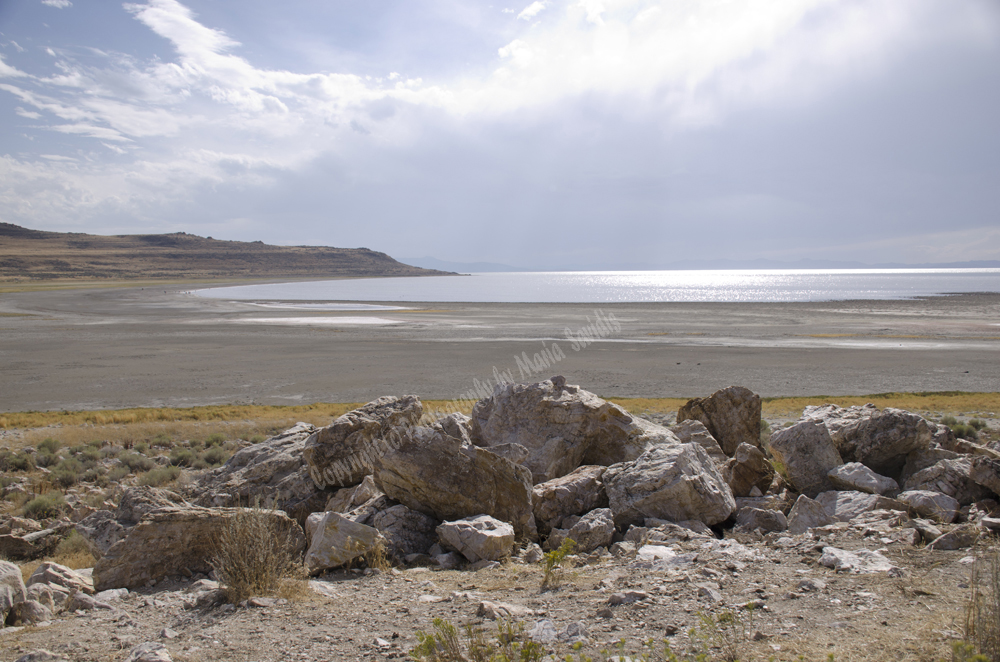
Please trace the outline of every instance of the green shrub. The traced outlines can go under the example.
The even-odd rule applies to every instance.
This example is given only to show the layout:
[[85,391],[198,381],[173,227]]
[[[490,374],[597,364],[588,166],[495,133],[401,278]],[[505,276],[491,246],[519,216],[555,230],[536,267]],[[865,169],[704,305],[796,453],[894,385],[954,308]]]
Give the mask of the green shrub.
[[171,448],[174,444],[171,438],[165,433],[161,432],[154,437],[151,441],[151,446],[158,448]]
[[129,467],[121,465],[116,465],[110,469],[106,475],[107,478],[110,483],[118,483],[120,482],[131,473]]
[[0,452],[0,471],[14,472],[16,471],[25,472],[33,470],[35,467],[34,461],[31,456],[25,453],[13,453],[9,451]]
[[977,418],[973,418],[968,421],[968,425],[977,431],[980,431],[987,427],[987,424],[983,421]]
[[226,440],[226,436],[219,432],[210,434],[206,439],[205,442],[206,447],[217,446],[223,444]]
[[950,415],[946,415],[940,419],[940,422],[945,425],[951,427],[957,425],[959,421],[955,417]]
[[149,458],[135,453],[124,453],[119,458],[119,462],[133,473],[148,471],[156,466],[155,462]]
[[258,434],[254,434],[256,435],[252,435],[248,441],[253,444],[263,443],[266,439],[265,435]]
[[561,579],[556,570],[567,555],[571,554],[576,545],[574,540],[566,538],[557,550],[553,550],[545,554],[543,562],[544,568],[543,580],[541,585],[542,589],[557,587]]
[[89,553],[89,547],[84,539],[75,529],[71,529],[69,533],[58,545],[56,549],[56,555],[61,556],[70,556],[76,554]]
[[101,449],[101,459],[117,458],[120,454],[122,450],[119,446],[110,445]]
[[89,443],[88,441],[86,445],[94,449],[100,449],[108,443],[106,440],[91,440]]
[[468,660],[475,662],[538,662],[545,659],[545,650],[542,645],[524,637],[523,632],[523,624],[503,620],[497,621],[497,630],[492,641],[488,639],[483,629],[470,624],[464,627],[465,650],[464,654],[458,629],[450,622],[436,617],[432,622],[433,632],[429,634],[422,631],[417,632],[418,645],[410,651],[410,657],[418,661],[431,662],[460,662]]
[[100,450],[87,446],[83,447],[80,447],[74,455],[75,458],[84,464],[85,468],[89,468],[88,465],[92,465],[102,459],[102,456]]
[[171,451],[170,458],[170,463],[175,466],[181,466],[190,467],[194,464],[196,457],[192,450],[183,448],[175,448]]
[[156,467],[155,468],[141,475],[138,480],[139,485],[157,487],[170,483],[177,479],[181,471],[179,467],[175,466]]
[[38,444],[37,448],[40,452],[44,452],[50,454],[55,454],[61,447],[61,442],[53,438],[47,438]]
[[978,440],[978,434],[976,429],[969,425],[959,423],[956,425],[951,427],[952,431],[957,437],[968,440]]
[[145,455],[149,450],[149,444],[142,442],[135,444],[133,448],[137,453]]
[[57,492],[49,492],[49,493],[35,497],[25,504],[24,509],[25,516],[37,520],[49,518],[58,516],[66,504],[63,495]]
[[36,466],[41,467],[49,467],[55,464],[59,461],[59,457],[49,452],[39,452],[34,459]]
[[91,483],[103,488],[109,484],[109,480],[103,470],[99,467],[95,467],[87,470],[80,478],[80,482]]
[[206,465],[214,467],[224,464],[229,459],[230,453],[225,449],[219,446],[212,446],[203,453],[200,457],[208,464]]

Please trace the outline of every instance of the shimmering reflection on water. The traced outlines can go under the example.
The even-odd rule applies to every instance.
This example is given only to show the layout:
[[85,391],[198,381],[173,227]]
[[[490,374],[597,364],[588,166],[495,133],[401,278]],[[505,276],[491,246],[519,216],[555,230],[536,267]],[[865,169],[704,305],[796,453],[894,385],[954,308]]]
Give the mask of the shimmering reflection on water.
[[893,299],[967,292],[1000,292],[1000,269],[897,269],[893,270],[762,270],[591,272],[537,272],[493,273],[453,276],[335,280],[213,288],[196,292],[201,296],[234,300],[281,301],[334,301],[574,303],[679,302],[774,302]]

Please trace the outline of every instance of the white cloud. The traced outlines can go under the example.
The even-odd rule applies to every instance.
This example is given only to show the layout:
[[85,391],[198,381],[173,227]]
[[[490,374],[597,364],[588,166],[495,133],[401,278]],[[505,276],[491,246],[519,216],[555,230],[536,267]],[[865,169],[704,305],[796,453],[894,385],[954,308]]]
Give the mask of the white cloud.
[[66,161],[73,162],[77,161],[77,159],[60,155],[42,154],[40,156],[45,159],[52,161]]
[[5,63],[1,54],[0,56],[0,78],[26,77],[25,76],[29,75]]
[[539,14],[547,6],[547,2],[536,0],[536,1],[524,8],[517,16],[518,19],[525,20],[529,20]]
[[15,110],[16,114],[23,117],[36,120],[41,118],[43,116],[41,114],[33,111],[29,111],[21,107],[17,107]]
[[52,7],[57,8],[67,8],[73,5],[70,0],[41,0],[42,4]]

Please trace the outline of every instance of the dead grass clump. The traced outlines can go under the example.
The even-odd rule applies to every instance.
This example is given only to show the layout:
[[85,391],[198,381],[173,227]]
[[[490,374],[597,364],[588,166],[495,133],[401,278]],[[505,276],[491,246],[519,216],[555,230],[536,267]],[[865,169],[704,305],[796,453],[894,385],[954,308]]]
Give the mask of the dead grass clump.
[[982,554],[978,555],[972,567],[970,584],[971,592],[966,608],[964,627],[965,642],[973,646],[976,652],[991,662],[1000,662],[1000,549],[994,547]]
[[226,586],[227,596],[230,602],[237,603],[254,596],[272,595],[278,591],[282,579],[293,575],[296,563],[291,551],[293,547],[289,531],[283,530],[276,515],[277,511],[262,508],[256,503],[251,507],[238,510],[224,522],[220,529],[211,563],[220,581]]

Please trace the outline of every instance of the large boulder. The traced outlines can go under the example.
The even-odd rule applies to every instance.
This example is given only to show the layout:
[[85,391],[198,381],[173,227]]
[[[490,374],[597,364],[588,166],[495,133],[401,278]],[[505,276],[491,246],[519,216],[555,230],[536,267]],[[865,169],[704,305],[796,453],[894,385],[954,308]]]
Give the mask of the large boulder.
[[919,516],[931,518],[944,523],[952,523],[957,516],[960,505],[958,501],[952,497],[938,492],[920,490],[904,492],[897,496],[897,500],[907,505]]
[[310,474],[317,488],[346,487],[360,483],[366,475],[373,474],[378,459],[386,449],[392,446],[402,430],[417,423],[424,412],[418,396],[408,395],[400,397],[384,396],[337,418],[332,424],[313,433],[306,442],[303,453]]
[[168,490],[146,486],[136,486],[125,489],[114,512],[107,510],[95,511],[75,524],[75,529],[84,541],[93,557],[99,560],[112,547],[128,535],[128,531],[138,523],[146,514],[163,507],[191,505],[180,495]]
[[9,610],[16,604],[23,602],[27,599],[26,589],[20,568],[16,565],[0,559],[0,623],[1,625]]
[[692,419],[700,421],[717,441],[727,456],[733,456],[740,444],[745,443],[754,446],[760,446],[761,420],[761,404],[759,396],[742,386],[731,386],[714,393],[706,398],[690,400],[678,410],[677,423]]
[[652,446],[680,444],[679,440],[665,428],[633,416],[620,407],[576,386],[567,385],[564,377],[557,376],[549,380],[532,384],[505,383],[496,387],[493,395],[476,403],[472,413],[472,438],[475,445],[487,448],[514,443],[524,446],[530,452],[523,464],[531,471],[533,484],[542,483],[567,474],[583,464],[594,465],[608,465],[634,459]]
[[816,501],[822,505],[836,521],[848,522],[865,513],[875,510],[894,510],[906,512],[908,508],[905,504],[893,499],[879,495],[856,491],[827,491],[816,496]]
[[117,521],[116,514],[107,510],[100,510],[89,515],[75,525],[76,531],[84,541],[90,552],[95,559],[99,559],[115,544],[127,535],[127,527]]
[[682,443],[696,443],[702,446],[720,470],[724,467],[730,458],[725,453],[719,443],[702,422],[695,419],[687,419],[667,428],[675,434]]
[[[215,552],[220,527],[237,513],[248,509],[230,508],[213,509],[194,506],[168,506],[150,512],[128,532],[128,536],[112,547],[95,565],[93,574],[95,590],[100,591],[115,588],[135,589],[151,581],[156,582],[169,575],[178,575],[186,572],[212,572],[211,559]],[[285,539],[293,556],[300,554],[304,546],[304,535],[300,526],[282,511],[263,511],[263,515],[269,518],[269,528],[279,539]]]
[[652,448],[633,461],[608,466],[603,478],[616,526],[642,523],[647,517],[677,522],[688,520],[698,520],[708,525],[717,524],[729,518],[735,510],[735,500],[729,487],[701,446],[692,443]]
[[304,458],[304,451],[307,441],[316,430],[314,426],[301,422],[293,427],[264,441],[239,450],[222,466],[207,473],[191,489],[193,504],[207,507],[228,507],[251,506],[256,502],[283,510],[302,524],[309,513],[322,509],[329,495],[317,488],[310,476]]
[[822,423],[814,421],[801,421],[792,426],[776,431],[771,435],[768,446],[772,455],[784,468],[784,476],[798,492],[812,498],[822,492],[835,489],[828,476],[831,469],[844,464],[827,429]]
[[351,487],[341,488],[329,498],[323,510],[325,512],[335,512],[346,513],[383,494],[375,483],[373,476],[369,475],[359,484]]
[[752,491],[756,487],[762,495],[768,491],[774,477],[775,471],[763,453],[758,447],[743,443],[738,446],[733,457],[728,460],[722,473],[730,487],[735,497],[749,497]]
[[511,524],[517,536],[536,537],[536,532],[531,500],[532,492],[531,474],[528,469],[481,448],[465,445],[459,440],[431,427],[416,426],[405,429],[398,442],[390,446],[381,459],[375,474],[376,481],[387,496],[413,509],[441,520],[449,521],[485,514]]
[[440,522],[433,517],[411,509],[404,505],[398,504],[374,514],[371,519],[371,525],[382,534],[386,540],[389,554],[400,561],[410,554],[425,554],[436,541],[436,528]]
[[595,465],[585,465],[566,475],[534,486],[532,500],[536,523],[541,533],[547,534],[550,529],[560,527],[564,518],[585,513],[608,505],[608,499],[602,480],[606,467]]
[[933,491],[951,496],[964,506],[988,497],[990,491],[973,480],[970,476],[973,464],[973,458],[966,456],[951,460],[943,460],[912,475],[906,481],[903,488],[907,491]]
[[28,587],[41,583],[63,587],[67,592],[80,591],[89,594],[94,594],[93,578],[77,572],[65,566],[52,562],[44,562],[34,570],[27,583]]
[[834,468],[828,473],[828,477],[837,490],[849,490],[882,495],[899,490],[899,486],[896,481],[884,476],[879,475],[861,463],[851,462]]
[[978,456],[972,459],[969,476],[972,480],[996,494],[1000,495],[1000,461],[981,456]]
[[903,484],[914,474],[922,470],[932,466],[942,460],[950,460],[962,457],[959,453],[934,446],[928,448],[916,450],[908,454],[902,470],[896,483]]
[[481,560],[496,561],[511,555],[516,537],[512,526],[487,515],[479,515],[458,520],[444,522],[437,527],[437,535],[444,544],[460,553],[471,562],[476,562]]
[[322,514],[312,531],[311,541],[305,556],[305,565],[311,575],[327,569],[338,567],[373,550],[378,544],[384,544],[384,540],[377,530],[373,527],[351,521],[339,513],[329,512]]
[[933,434],[928,422],[918,415],[902,410],[891,408],[879,410],[872,403],[860,407],[843,408],[833,405],[818,407],[806,407],[802,419],[820,422],[827,428],[842,459],[846,462],[859,462],[881,475],[894,478],[899,476],[909,454],[929,447]]
[[834,519],[822,504],[802,494],[797,499],[787,517],[788,533],[795,535],[803,533],[812,528],[823,527],[834,523]]
[[741,508],[736,515],[736,527],[744,531],[752,531],[759,530],[764,533],[773,532],[781,532],[788,529],[788,521],[784,513],[778,510],[769,510],[753,508]]
[[615,527],[612,510],[606,508],[600,508],[587,513],[581,517],[575,516],[566,519],[563,524],[564,528],[554,528],[546,542],[547,548],[551,550],[559,549],[565,539],[572,539],[575,544],[573,551],[577,553],[588,553],[600,547],[606,547],[611,544],[615,533]]

